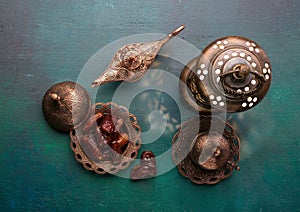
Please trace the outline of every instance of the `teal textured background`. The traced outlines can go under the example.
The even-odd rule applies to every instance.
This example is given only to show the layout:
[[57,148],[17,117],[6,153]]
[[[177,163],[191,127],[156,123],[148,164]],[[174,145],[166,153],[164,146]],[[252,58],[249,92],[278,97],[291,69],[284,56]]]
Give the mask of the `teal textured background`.
[[[0,0],[0,87],[1,91],[0,120],[0,185],[1,189],[0,206],[2,210],[91,210],[196,211],[299,211],[300,184],[299,175],[300,151],[299,106],[299,88],[300,4],[299,0],[232,0],[228,1],[214,0],[119,1],[75,0],[69,1],[51,0]],[[179,36],[201,49],[215,39],[228,35],[239,35],[247,37],[259,43],[266,51],[270,57],[273,69],[273,81],[268,95],[258,106],[246,112],[230,115],[229,120],[237,126],[242,145],[240,166],[241,172],[234,172],[230,178],[214,186],[196,186],[179,174],[175,168],[163,175],[152,179],[133,183],[129,180],[109,175],[101,176],[85,170],[75,160],[69,146],[69,137],[50,128],[44,120],[41,109],[41,101],[46,90],[54,83],[66,80],[76,80],[84,64],[98,49],[115,40],[130,35],[144,33],[166,33],[183,23],[187,27]],[[170,147],[170,141],[174,132],[166,133],[153,144],[154,150],[158,152]],[[142,126],[147,127],[147,123],[142,121]],[[115,85],[106,88],[115,89]],[[174,103],[170,100],[166,100],[170,104]],[[138,113],[137,107],[132,109]]]

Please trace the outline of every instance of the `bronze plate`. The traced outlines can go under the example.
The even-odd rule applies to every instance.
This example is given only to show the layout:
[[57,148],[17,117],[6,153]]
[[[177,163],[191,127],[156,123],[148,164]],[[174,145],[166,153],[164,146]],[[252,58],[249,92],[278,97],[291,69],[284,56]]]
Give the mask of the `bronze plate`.
[[[132,114],[128,112],[128,109],[122,106],[119,106],[111,102],[107,103],[96,103],[93,107],[94,114],[100,114],[98,113],[109,114],[113,112],[117,118],[124,120],[124,129],[129,136],[129,142],[125,150],[122,154],[118,162],[107,160],[96,160],[92,159],[92,151],[102,151],[97,146],[97,142],[89,144],[91,146],[86,146],[86,144],[82,142],[83,133],[83,129],[86,125],[88,121],[84,123],[81,127],[70,132],[71,141],[70,145],[73,152],[77,161],[82,164],[85,169],[94,171],[99,174],[103,174],[108,173],[112,174],[116,173],[121,170],[127,168],[133,160],[137,157],[139,149],[141,145],[141,129],[137,121],[136,117]],[[96,121],[95,122],[95,126],[97,126]]]
[[[239,168],[237,165],[239,160],[240,138],[235,134],[233,129],[227,122],[223,122],[220,118],[214,117],[200,116],[202,117],[194,117],[182,124],[174,136],[172,142],[173,143],[172,150],[172,157],[180,173],[185,177],[189,178],[193,183],[200,184],[215,184],[230,176],[235,168]],[[210,132],[210,129],[214,129],[215,131]],[[224,132],[221,136],[219,132]],[[198,129],[194,129],[196,125]],[[209,139],[208,135],[212,136]]]

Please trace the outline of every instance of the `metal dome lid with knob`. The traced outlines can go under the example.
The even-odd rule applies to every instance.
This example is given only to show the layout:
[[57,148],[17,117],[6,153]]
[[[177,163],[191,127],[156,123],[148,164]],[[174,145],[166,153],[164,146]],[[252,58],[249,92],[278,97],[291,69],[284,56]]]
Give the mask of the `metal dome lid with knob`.
[[213,110],[217,111],[238,112],[247,110],[258,104],[268,92],[271,82],[272,73],[270,61],[264,50],[255,42],[245,37],[233,36],[229,36],[218,39],[211,43],[203,50],[201,55],[189,62],[182,72],[180,78],[184,82],[180,84],[180,91],[186,101],[195,109],[201,112],[208,113]]
[[91,106],[91,100],[89,95],[83,86],[75,82],[69,81],[65,81],[56,84],[50,87],[45,94],[42,101],[42,108],[44,116],[49,125],[55,129],[61,131],[68,131],[77,127],[88,117],[90,112]]

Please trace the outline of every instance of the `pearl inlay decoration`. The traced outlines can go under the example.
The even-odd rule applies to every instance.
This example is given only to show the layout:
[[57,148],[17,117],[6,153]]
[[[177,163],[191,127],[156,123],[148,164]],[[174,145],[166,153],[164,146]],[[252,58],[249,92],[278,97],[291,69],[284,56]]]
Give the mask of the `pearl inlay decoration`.
[[269,68],[269,64],[267,63],[265,63],[265,67],[268,68]]
[[266,74],[265,77],[266,81],[267,80],[270,78],[268,74]]
[[213,105],[218,105],[222,107],[225,106],[225,102],[223,100],[222,102],[222,97],[220,96],[215,97],[212,93],[209,97],[210,100],[214,100],[212,102]]
[[215,72],[218,76],[221,72],[221,70],[220,69],[216,69]]
[[227,40],[222,40],[224,41],[219,40],[211,47],[216,50],[216,49],[220,48],[221,50],[225,49],[225,45],[229,44],[229,41]]
[[253,97],[252,99],[252,97],[248,97],[247,100],[247,102],[243,102],[242,104],[242,108],[243,106],[244,108],[248,106],[248,107],[252,107],[254,104],[254,103],[258,101],[258,98],[257,97]]
[[199,79],[202,81],[205,80],[205,75],[208,75],[208,70],[207,69],[203,69],[207,66],[205,63],[201,63],[200,66],[200,67],[197,71],[198,77],[199,75]]
[[270,78],[271,72],[270,65],[267,63],[265,63],[265,68],[263,68],[263,74],[265,74],[265,78],[264,76],[265,80],[269,80]]
[[251,79],[251,84],[253,85],[257,85],[255,84],[257,83],[255,79],[253,79],[252,81]]

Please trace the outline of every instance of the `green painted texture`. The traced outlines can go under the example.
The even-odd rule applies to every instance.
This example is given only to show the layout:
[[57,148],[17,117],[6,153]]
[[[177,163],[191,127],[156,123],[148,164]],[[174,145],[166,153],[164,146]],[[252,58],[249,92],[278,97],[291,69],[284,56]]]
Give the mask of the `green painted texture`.
[[[299,0],[228,0],[192,0],[140,1],[132,0],[124,1],[70,0],[66,1],[54,0],[0,0],[0,113],[1,117],[0,124],[0,207],[2,211],[18,210],[35,211],[63,211],[67,210],[80,211],[122,210],[127,211],[299,211],[300,185],[300,167],[299,88],[300,5]],[[241,138],[241,172],[235,171],[231,177],[214,186],[198,186],[181,176],[175,168],[163,175],[153,179],[137,182],[110,175],[101,176],[83,169],[76,161],[70,148],[68,135],[54,131],[44,120],[41,109],[42,98],[47,89],[54,83],[66,80],[76,80],[84,64],[98,49],[115,40],[126,36],[143,33],[166,33],[183,23],[187,27],[179,36],[201,49],[217,38],[229,35],[241,35],[256,41],[264,48],[270,57],[273,69],[273,81],[268,95],[258,106],[246,112],[230,115],[230,121],[238,125],[238,133]],[[165,134],[152,145],[153,151],[161,152],[170,147],[174,131]],[[133,109],[136,113],[144,113],[137,103]],[[141,119],[142,127],[147,127],[147,122]],[[166,100],[170,104],[174,103],[170,100]]]

